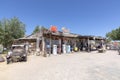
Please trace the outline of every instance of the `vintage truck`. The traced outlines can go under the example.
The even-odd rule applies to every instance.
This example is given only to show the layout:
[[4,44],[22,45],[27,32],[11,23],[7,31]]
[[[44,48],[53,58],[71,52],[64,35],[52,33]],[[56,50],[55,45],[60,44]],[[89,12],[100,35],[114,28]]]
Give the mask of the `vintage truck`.
[[26,48],[25,50],[26,46],[24,45],[12,45],[11,49],[8,53],[6,57],[7,63],[8,64],[11,62],[16,62],[27,61],[27,57]]

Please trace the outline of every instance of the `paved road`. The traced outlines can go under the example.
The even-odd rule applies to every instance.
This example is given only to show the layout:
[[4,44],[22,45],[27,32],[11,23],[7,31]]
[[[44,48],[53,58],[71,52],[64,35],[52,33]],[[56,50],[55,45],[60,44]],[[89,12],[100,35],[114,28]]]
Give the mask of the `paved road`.
[[0,80],[120,80],[120,55],[115,51],[108,51],[105,53],[99,53],[95,52],[89,53],[84,52],[68,54],[64,54],[55,56],[53,54],[51,57],[43,58],[45,57],[35,56],[29,56],[28,59],[29,59],[28,62],[16,63],[11,64],[7,65],[5,63],[1,63],[0,66]]

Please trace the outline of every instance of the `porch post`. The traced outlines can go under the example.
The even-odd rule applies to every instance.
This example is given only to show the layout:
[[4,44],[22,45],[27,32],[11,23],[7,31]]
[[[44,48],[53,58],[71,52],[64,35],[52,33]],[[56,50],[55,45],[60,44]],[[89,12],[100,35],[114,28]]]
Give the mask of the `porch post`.
[[88,47],[87,51],[90,52],[90,45],[89,38],[88,36],[87,43],[88,44],[87,47]]
[[36,40],[36,51],[39,52],[40,50],[39,46],[40,42],[40,39],[38,37]]
[[59,49],[58,48],[59,52],[58,50],[59,54],[61,54],[61,47],[62,43],[61,45],[61,39],[59,37],[59,45],[58,43]]
[[49,43],[50,47],[50,50],[49,55],[51,55],[52,50],[51,52],[52,45],[52,41],[51,43],[52,39],[52,36],[51,38],[52,34],[50,31],[50,45]]
[[44,55],[45,49],[45,44],[44,37],[42,37],[42,51]]

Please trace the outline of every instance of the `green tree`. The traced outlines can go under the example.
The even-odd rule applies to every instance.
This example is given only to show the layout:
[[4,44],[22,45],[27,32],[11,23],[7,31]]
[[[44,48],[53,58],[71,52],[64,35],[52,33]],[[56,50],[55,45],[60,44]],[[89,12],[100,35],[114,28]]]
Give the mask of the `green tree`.
[[34,30],[32,34],[34,34],[40,31],[40,27],[37,25]]
[[34,34],[38,32],[43,32],[44,30],[48,30],[46,27],[37,25],[33,31],[32,35],[33,34]]
[[120,27],[116,28],[118,29],[112,30],[112,31],[107,33],[106,36],[108,39],[113,40],[120,40]]
[[4,40],[4,35],[3,37],[4,33],[4,29],[3,29],[1,21],[0,22],[0,44],[3,44]]
[[11,19],[10,22],[10,28],[8,30],[12,31],[11,34],[14,39],[17,39],[23,37],[25,34],[25,24],[21,22],[18,18],[15,17]]
[[16,17],[14,17],[10,19],[4,19],[0,21],[0,43],[5,47],[9,47],[12,43],[14,39],[17,39],[24,36],[25,34],[25,24],[24,24]]

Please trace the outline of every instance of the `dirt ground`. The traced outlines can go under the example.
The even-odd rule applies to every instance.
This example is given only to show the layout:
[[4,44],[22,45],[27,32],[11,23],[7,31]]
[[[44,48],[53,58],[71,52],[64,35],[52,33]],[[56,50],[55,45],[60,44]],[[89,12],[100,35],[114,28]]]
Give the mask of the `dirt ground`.
[[8,65],[5,63],[0,63],[0,80],[120,80],[120,56],[117,51],[108,51],[105,53],[99,53],[95,51],[90,53],[85,52],[81,52],[68,54],[56,55],[57,56],[51,55],[50,57],[44,58],[46,57],[37,56],[33,55],[28,57],[28,61],[27,62],[23,62],[13,63]]

